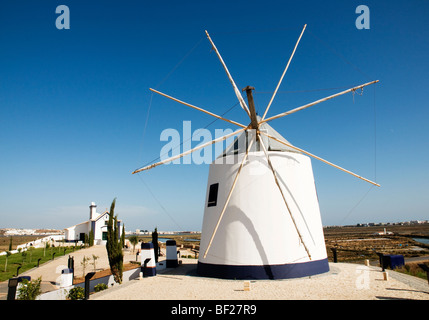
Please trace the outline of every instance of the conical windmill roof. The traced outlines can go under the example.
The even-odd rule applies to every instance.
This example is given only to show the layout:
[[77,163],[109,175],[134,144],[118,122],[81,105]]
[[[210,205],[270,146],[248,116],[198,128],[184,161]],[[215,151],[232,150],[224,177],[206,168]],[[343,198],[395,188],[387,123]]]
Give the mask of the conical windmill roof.
[[[218,157],[223,157],[228,155],[232,155],[241,153],[245,153],[247,148],[247,138],[248,134],[247,132],[243,132],[234,139],[234,142],[227,146],[223,153]],[[267,136],[261,135],[263,142],[265,146],[268,151],[273,151],[288,152],[301,153],[291,148],[279,142],[269,138]],[[265,122],[259,125],[259,130],[275,138],[288,144],[292,144],[279,133],[271,126]],[[259,122],[261,119],[258,115],[257,118]],[[254,147],[252,151],[255,151]]]

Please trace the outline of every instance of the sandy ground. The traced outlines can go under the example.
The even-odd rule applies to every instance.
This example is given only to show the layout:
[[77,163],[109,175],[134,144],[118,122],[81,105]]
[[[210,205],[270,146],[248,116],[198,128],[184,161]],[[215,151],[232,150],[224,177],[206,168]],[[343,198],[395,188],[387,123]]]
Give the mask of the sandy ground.
[[330,264],[330,272],[320,275],[296,279],[280,280],[256,280],[250,282],[250,291],[244,291],[244,280],[225,280],[200,277],[196,276],[196,261],[192,259],[183,259],[183,265],[176,269],[170,269],[153,277],[144,278],[140,280],[134,280],[98,293],[91,295],[91,300],[138,300],[142,299],[169,300],[269,300],[367,300],[390,299],[406,299],[429,300],[429,286],[427,281],[389,271],[388,281],[383,280],[383,273],[379,267],[366,267],[362,265],[344,263]]
[[[291,299],[306,300],[366,300],[389,299],[406,299],[429,300],[429,286],[427,281],[388,270],[389,276],[387,281],[383,279],[383,273],[379,267],[367,267],[363,265],[347,263],[330,263],[330,272],[323,274],[305,278],[282,280],[261,280],[251,281],[250,291],[244,291],[244,280],[226,280],[200,277],[196,275],[196,259],[182,259],[182,265],[177,268],[160,270],[155,277],[132,280],[123,284],[114,286],[104,291],[92,294],[90,300],[213,300],[287,300]],[[58,258],[39,267],[21,274],[30,275],[33,279],[42,276],[42,291],[47,292],[56,289],[55,283],[60,275],[62,269],[66,267],[68,256]],[[99,256],[96,264],[97,270],[109,268],[105,246],[96,246],[71,253],[75,261],[75,274],[79,276],[83,273],[81,263],[83,256],[90,257],[94,254]],[[130,250],[124,253],[124,262],[135,260],[135,254]],[[86,272],[93,271],[93,265],[88,265]],[[2,282],[2,286],[7,288],[7,282]],[[5,299],[5,293],[0,298]]]

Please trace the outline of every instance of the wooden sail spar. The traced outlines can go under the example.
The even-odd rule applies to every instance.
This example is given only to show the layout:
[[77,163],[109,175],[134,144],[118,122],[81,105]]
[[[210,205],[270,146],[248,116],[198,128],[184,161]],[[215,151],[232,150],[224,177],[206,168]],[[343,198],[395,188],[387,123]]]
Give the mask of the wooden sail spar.
[[271,105],[283,79],[288,69],[292,59],[294,55],[300,41],[305,30],[307,25],[305,24],[301,33],[297,41],[293,51],[291,55],[284,71],[273,94],[265,111],[262,117],[262,120],[264,120],[267,113]]
[[356,174],[348,170],[341,167],[321,158],[302,149],[294,146],[276,138],[262,131],[258,132],[272,139],[289,147],[305,154],[323,162],[340,170],[347,173],[352,175],[358,178],[374,185],[380,187],[380,185],[370,180]]
[[193,152],[208,146],[214,143],[219,142],[225,140],[230,137],[238,134],[242,132],[248,128],[246,127],[247,128],[243,128],[231,133],[215,139],[208,142],[200,145],[192,149],[175,156],[169,158],[153,164],[144,167],[136,170],[132,172],[132,174],[151,169],[155,167],[172,161],[180,158],[189,154],[193,153]]
[[227,119],[217,115],[204,109],[185,102],[170,96],[154,89],[150,88],[151,91],[163,96],[172,100],[180,103],[205,113],[217,118],[225,121],[243,128],[244,128],[248,127],[232,120]]
[[[304,26],[262,117],[257,116],[252,94],[253,87],[248,86],[242,90],[247,92],[247,104],[232,77],[225,63],[207,31],[206,34],[228,77],[240,105],[250,118],[250,123],[245,125],[173,97],[154,89],[149,90],[164,97],[239,127],[237,131],[201,144],[182,153],[136,170],[133,174],[170,162],[238,134],[245,138],[248,143],[246,148],[235,148],[235,144],[231,145],[222,156],[228,156],[238,153],[243,157],[231,166],[217,165],[215,160],[210,167],[207,192],[208,202],[204,212],[201,247],[202,254],[199,259],[197,273],[206,276],[237,278],[244,276],[258,279],[298,277],[326,272],[329,270],[326,250],[322,230],[319,205],[309,156],[371,184],[379,186],[379,184],[292,145],[270,126],[264,123],[283,117],[378,82],[377,80],[360,85],[287,111],[271,117],[266,117],[290,65],[307,25]],[[266,158],[266,166],[271,172],[263,171],[256,182],[250,169],[245,167],[251,160],[251,154],[261,159]],[[295,159],[299,165],[286,169],[282,168],[291,159]],[[271,199],[268,210],[261,217],[261,206],[268,207],[267,199]],[[276,247],[272,248],[273,229],[276,236]],[[247,130],[255,130],[253,136],[249,140]],[[270,151],[268,142],[272,143],[271,148],[279,151]],[[260,241],[257,246],[249,245],[256,241]],[[213,196],[217,199],[214,204],[210,200]],[[212,193],[212,186],[216,186],[216,192]],[[309,270],[304,270],[300,267],[309,266]],[[278,153],[284,151],[285,157]],[[253,226],[250,231],[247,225]]]
[[379,82],[379,80],[376,80],[348,89],[338,93],[318,100],[308,104],[299,107],[291,110],[266,119],[260,121],[260,124],[266,122],[285,116],[310,107],[320,103],[334,98],[347,93],[361,89],[366,86]]
[[218,50],[214,43],[210,37],[207,31],[205,31],[206,34],[211,44],[219,59],[222,64],[227,75],[233,87],[235,93],[240,103],[241,107],[245,110],[249,117],[251,116],[248,108],[243,98],[234,81],[227,67]]

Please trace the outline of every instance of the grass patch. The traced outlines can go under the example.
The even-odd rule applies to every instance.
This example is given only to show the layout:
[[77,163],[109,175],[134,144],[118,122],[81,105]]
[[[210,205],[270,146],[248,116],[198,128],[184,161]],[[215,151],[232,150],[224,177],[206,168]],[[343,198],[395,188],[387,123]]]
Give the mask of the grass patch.
[[69,254],[82,248],[79,246],[75,247],[54,247],[43,249],[45,248],[33,248],[26,251],[17,253],[10,255],[7,259],[7,266],[6,263],[6,255],[0,256],[0,282],[8,280],[8,279],[16,276],[18,267],[22,267],[19,270],[19,275],[26,271],[31,269],[37,267],[37,263],[40,258],[39,266],[40,265],[51,260],[52,260],[53,254],[55,259],[61,256]]
[[427,280],[428,280],[427,275],[428,274],[417,265],[420,264],[425,264],[429,267],[429,261],[425,261],[427,262],[411,263],[407,263],[403,266],[399,268],[396,268],[395,271],[414,276]]

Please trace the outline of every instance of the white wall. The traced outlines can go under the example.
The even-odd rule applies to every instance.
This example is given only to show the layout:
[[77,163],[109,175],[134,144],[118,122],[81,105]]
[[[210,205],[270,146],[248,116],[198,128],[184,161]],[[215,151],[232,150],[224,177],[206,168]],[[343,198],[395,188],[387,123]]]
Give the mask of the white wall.
[[[84,282],[79,284],[68,287],[44,293],[37,297],[37,300],[65,300],[69,290],[75,287],[84,287]],[[112,275],[96,279],[90,281],[90,292],[94,291],[94,286],[100,283],[105,283],[109,288],[113,285],[118,285],[114,280]],[[123,283],[139,277],[140,267],[123,272]]]
[[[213,242],[206,258],[201,254],[199,260],[204,263],[234,265],[263,265],[295,263],[309,261],[305,248],[300,240],[293,222],[267,163],[265,156],[262,152],[249,153],[249,159],[244,166],[231,197],[228,207],[222,219]],[[320,213],[310,158],[302,154],[286,152],[269,152],[271,161],[278,174],[284,195],[303,239],[310,252],[312,260],[323,259],[327,257]],[[200,252],[204,253],[224,205],[242,158],[244,154],[240,154],[238,162],[232,165],[224,165],[211,164],[210,168],[207,191],[211,184],[219,183],[217,206],[207,207],[207,197],[205,205]]]
[[66,231],[66,240],[70,241],[79,240],[80,234],[80,233],[84,233],[88,234],[90,230],[90,224],[89,222],[85,222],[69,228]]

